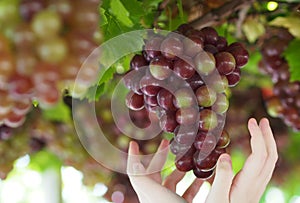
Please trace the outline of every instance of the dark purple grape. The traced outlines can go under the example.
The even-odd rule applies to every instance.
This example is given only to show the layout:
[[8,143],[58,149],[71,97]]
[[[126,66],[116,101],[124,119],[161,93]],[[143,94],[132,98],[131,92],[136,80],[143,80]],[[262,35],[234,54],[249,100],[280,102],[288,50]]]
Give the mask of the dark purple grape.
[[220,149],[225,148],[229,145],[230,141],[230,139],[229,135],[227,131],[223,130],[221,136],[220,136],[218,141],[217,144],[217,148]]
[[200,131],[199,131],[197,135],[194,143],[194,147],[198,150],[202,150],[200,151],[205,154],[209,154],[213,151],[216,146],[217,141],[216,140],[215,136],[212,135],[212,134]]
[[216,46],[209,44],[208,44],[204,46],[203,49],[205,51],[210,53],[214,55],[215,54],[219,52],[219,51]]
[[131,60],[130,64],[130,68],[136,70],[137,70],[141,67],[144,67],[148,65],[148,63],[144,57],[142,55],[136,54]]
[[183,34],[184,34],[190,30],[194,29],[189,25],[187,24],[181,24],[177,29],[177,31]]
[[198,127],[195,125],[185,126],[183,125],[178,125],[174,131],[174,139],[177,143],[187,145],[192,145],[192,144],[195,140],[196,134],[197,136]]
[[152,96],[144,95],[144,102],[149,105],[152,106],[157,106],[158,105],[157,98],[156,96]]
[[175,110],[176,108],[173,103],[174,97],[169,91],[165,89],[161,89],[158,93],[157,95],[158,105],[162,107],[167,110]]
[[184,38],[183,43],[184,49],[184,53],[188,56],[193,57],[198,53],[203,50],[203,39],[201,37],[197,36],[191,36],[188,38]]
[[174,68],[173,70],[175,74],[176,74],[183,79],[188,79],[192,77],[195,73],[195,67],[193,61],[190,57],[185,57],[181,59],[179,58],[175,61],[173,66]]
[[150,86],[146,86],[142,88],[141,89],[141,90],[145,95],[150,96],[156,96],[161,89],[162,88],[158,86],[148,85]]
[[154,58],[150,63],[150,72],[154,78],[160,80],[164,80],[168,78],[171,75],[173,67],[173,64],[165,58],[160,56],[161,57]]
[[123,77],[124,83],[125,86],[129,89],[136,93],[141,95],[142,93],[140,89],[140,82],[142,78],[145,74],[145,71],[141,70],[137,71],[138,70],[131,70]]
[[216,67],[216,62],[214,57],[211,53],[203,51],[199,52],[194,58],[194,62],[197,72],[201,75],[208,75],[214,71]]
[[220,155],[220,154],[214,152],[213,150],[207,157],[207,155],[198,150],[199,151],[196,151],[193,158],[195,166],[196,167],[204,171],[209,171],[214,169],[216,165],[218,159]]
[[144,52],[143,52],[145,59],[149,61],[156,57],[161,55],[160,48],[161,44],[163,40],[163,38],[161,37],[154,37],[150,39],[145,43],[144,50]]
[[177,57],[181,57],[183,52],[183,44],[179,38],[174,36],[170,36],[172,37],[168,37],[164,40],[163,41],[160,48],[163,55],[168,59],[173,59]]
[[216,48],[217,48],[219,52],[224,51],[226,50],[227,46],[227,41],[225,37],[219,36],[217,41]]
[[176,121],[176,117],[175,112],[171,111],[167,111],[166,114],[162,115],[160,118],[160,125],[161,129],[165,132],[174,132],[175,128],[179,125],[178,124]]
[[46,146],[46,142],[42,139],[34,137],[32,137],[29,141],[29,143],[28,143],[32,152],[37,152],[41,150]]
[[211,88],[205,85],[203,85],[197,89],[195,93],[199,106],[205,107],[209,107],[213,105],[215,102],[217,98],[217,95],[215,91]]
[[178,90],[174,93],[174,97],[175,95],[173,102],[175,107],[179,108],[192,107],[196,105],[197,103],[197,101],[194,95],[194,94],[191,89],[187,88],[182,88]]
[[177,154],[175,164],[177,169],[181,171],[186,172],[194,169],[193,156],[196,150],[195,149],[192,145],[189,150],[182,156],[183,155],[179,156]]
[[237,85],[240,80],[241,76],[241,72],[240,68],[237,67],[233,72],[228,75],[226,75],[226,77],[228,81],[228,85],[229,87],[233,87]]
[[228,111],[229,105],[229,101],[226,95],[227,94],[221,93],[217,95],[217,98],[215,104],[214,102],[213,110],[218,114],[223,114]]
[[212,130],[217,127],[218,123],[218,118],[215,112],[209,109],[204,109],[200,111],[199,128],[199,130],[205,131],[209,131]]
[[144,108],[144,99],[143,95],[139,95],[133,92],[129,92],[127,95],[126,100],[126,104],[129,109],[134,110],[142,110],[140,109]]
[[199,31],[202,32],[205,37],[205,44],[209,44],[216,45],[218,40],[218,34],[214,28],[210,27],[207,27],[203,28]]
[[193,171],[194,175],[198,178],[203,179],[203,180],[211,178],[214,174],[215,172],[215,170],[207,171],[203,171],[196,167],[195,168]]
[[279,38],[280,37],[275,36],[264,42],[264,44],[262,46],[262,54],[266,56],[277,56],[281,55],[283,51],[284,51],[288,44],[288,42]]
[[245,48],[239,47],[235,46],[237,47],[229,48],[226,50],[231,53],[234,57],[236,62],[237,67],[241,67],[240,68],[247,64],[249,58],[249,54],[247,50]]
[[227,52],[221,52],[215,55],[216,63],[216,67],[220,74],[225,75],[227,75],[233,72],[236,67],[236,62],[234,57],[231,53]]
[[177,110],[176,115],[176,121],[181,125],[190,125],[194,124],[198,121],[199,117],[198,113],[198,109],[196,109],[192,107],[189,107],[185,108],[181,108]]
[[200,75],[196,73],[192,76],[192,77],[186,80],[186,82],[188,82],[190,86],[194,91],[204,84],[204,83]]
[[207,86],[211,87],[216,93],[221,93],[225,92],[228,87],[228,81],[225,75],[213,74],[209,75],[206,79],[207,83]]

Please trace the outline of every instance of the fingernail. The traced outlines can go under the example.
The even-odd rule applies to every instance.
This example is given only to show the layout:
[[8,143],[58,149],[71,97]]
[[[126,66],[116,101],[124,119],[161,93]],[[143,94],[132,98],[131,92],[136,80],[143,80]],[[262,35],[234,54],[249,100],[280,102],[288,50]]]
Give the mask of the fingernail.
[[230,156],[227,154],[223,154],[220,158],[220,162],[221,166],[225,167],[228,168],[226,167],[231,167],[231,163],[232,164]]

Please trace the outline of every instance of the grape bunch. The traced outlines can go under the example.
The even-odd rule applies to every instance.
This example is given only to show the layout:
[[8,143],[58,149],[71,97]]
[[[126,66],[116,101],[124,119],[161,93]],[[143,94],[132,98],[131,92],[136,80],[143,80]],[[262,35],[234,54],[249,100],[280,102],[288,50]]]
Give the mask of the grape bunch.
[[[100,0],[90,0],[86,1],[82,0],[75,1],[67,0],[21,0],[14,4],[1,4],[1,11],[11,10],[12,13],[8,13],[7,20],[0,18],[0,95],[1,99],[0,104],[0,126],[4,125],[8,127],[15,128],[19,127],[24,123],[26,116],[31,109],[33,101],[37,101],[39,105],[42,109],[50,108],[56,105],[61,99],[65,89],[69,89],[70,94],[75,97],[80,97],[90,86],[89,82],[92,70],[97,67],[90,66],[84,70],[74,87],[75,79],[82,63],[96,47],[100,44],[101,38],[100,32],[98,26],[98,12],[97,7]],[[10,6],[6,10],[6,6]]]
[[194,29],[186,24],[182,24],[177,30],[166,35],[155,34],[151,33],[145,43],[141,54],[136,54],[132,59],[130,65],[130,70],[124,78],[124,84],[130,90],[126,98],[127,107],[131,110],[138,111],[145,109],[149,112],[157,115],[161,129],[166,132],[175,133],[170,145],[171,152],[176,155],[175,165],[181,171],[188,171],[192,170],[197,177],[205,179],[213,175],[215,166],[218,158],[224,152],[230,141],[228,133],[223,129],[222,120],[229,106],[229,102],[225,92],[228,87],[234,87],[239,81],[241,77],[241,68],[247,63],[249,55],[244,46],[240,43],[236,42],[228,45],[226,39],[218,34],[214,28],[206,27],[199,30]]
[[261,49],[262,59],[259,64],[259,67],[262,72],[268,75],[272,78],[272,82],[274,83],[272,93],[266,100],[266,104],[269,114],[274,117],[280,117],[284,121],[286,125],[291,127],[298,132],[300,129],[300,93],[299,95],[300,87],[300,81],[290,82],[290,78],[289,67],[288,63],[282,55],[289,43],[294,37],[289,33],[287,29],[283,28],[271,28],[268,37],[264,42]]

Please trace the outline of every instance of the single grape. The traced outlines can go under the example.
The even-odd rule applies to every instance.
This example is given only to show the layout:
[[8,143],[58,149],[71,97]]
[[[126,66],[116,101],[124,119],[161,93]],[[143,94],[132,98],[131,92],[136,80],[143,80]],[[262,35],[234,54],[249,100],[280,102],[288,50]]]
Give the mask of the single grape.
[[227,131],[223,130],[221,135],[218,140],[217,144],[217,148],[220,149],[226,148],[229,144],[230,143],[230,139],[229,135]]
[[128,93],[126,97],[126,104],[129,109],[134,110],[142,110],[140,109],[144,108],[144,97],[141,95],[139,95],[131,91],[131,92]]
[[203,39],[201,37],[195,36],[191,36],[188,38],[184,38],[183,41],[184,52],[187,56],[192,57],[196,56],[195,55],[203,50]]
[[199,128],[199,130],[205,131],[209,131],[212,130],[217,127],[218,123],[218,118],[215,112],[209,109],[204,109],[200,111]]
[[201,75],[208,75],[214,71],[216,67],[216,62],[214,57],[211,53],[203,51],[199,52],[194,58],[194,63],[196,67],[197,72]]
[[192,77],[195,73],[195,67],[191,58],[189,57],[183,57],[181,60],[180,58],[175,61],[173,66],[174,68],[173,72],[183,79],[188,79]]
[[177,143],[185,145],[192,145],[195,140],[195,138],[197,134],[198,128],[196,125],[178,125],[174,131],[174,139]]
[[170,151],[175,155],[179,156],[183,156],[191,147],[191,145],[185,144],[181,144],[177,142],[173,137],[170,142]]
[[204,84],[204,82],[199,74],[195,73],[192,77],[186,80],[187,84],[188,82],[190,86],[194,91]]
[[146,60],[149,61],[157,57],[161,54],[160,49],[161,44],[163,40],[163,38],[161,37],[154,37],[150,39],[145,43],[144,50],[144,52],[143,53]]
[[194,161],[195,166],[203,171],[209,171],[214,169],[216,165],[218,159],[220,155],[220,154],[214,152],[216,151],[212,151],[208,156],[202,153],[203,152],[198,150],[194,155],[193,159]]
[[234,57],[236,62],[237,67],[241,67],[240,68],[244,66],[248,61],[249,57],[249,53],[248,52],[245,48],[236,46],[232,48],[228,48],[227,51],[231,53]]
[[172,72],[173,64],[165,58],[163,57],[158,57],[156,58],[155,58],[151,61],[149,66],[150,70],[151,73],[153,77],[159,80],[164,80],[168,78],[171,74]]
[[137,70],[141,67],[147,66],[148,64],[148,63],[142,55],[136,54],[131,60],[130,65],[131,69],[133,69]]
[[144,95],[144,102],[149,105],[152,106],[158,106],[157,96],[156,98],[156,96],[152,96]]
[[218,40],[218,34],[214,28],[210,27],[207,27],[203,28],[199,31],[202,32],[205,37],[205,43],[207,44],[216,45]]
[[216,48],[217,48],[219,52],[225,51],[227,47],[227,41],[225,37],[219,36],[217,41]]
[[198,150],[202,152],[204,154],[208,154],[212,152],[216,146],[217,141],[214,135],[205,132],[199,131],[197,135],[194,143],[194,147]]
[[215,112],[219,114],[223,114],[228,111],[229,105],[229,101],[227,97],[224,93],[219,93],[217,96],[216,102],[215,102],[213,107],[212,107]]
[[167,111],[166,114],[165,114],[160,117],[160,126],[163,131],[168,132],[174,132],[175,128],[179,125],[178,124],[176,121],[176,117],[175,112],[171,111]]
[[191,107],[195,106],[197,101],[195,97],[193,92],[188,88],[182,88],[178,90],[174,93],[174,97],[175,95],[173,102],[175,107],[180,108]]
[[231,53],[227,52],[221,52],[215,55],[216,63],[216,67],[220,74],[225,75],[227,75],[233,72],[236,67],[236,62],[234,57]]
[[172,94],[172,93],[165,89],[162,89],[158,92],[157,97],[158,105],[167,110],[175,110],[176,108],[173,103],[174,97]]
[[186,108],[181,108],[177,110],[176,115],[176,121],[181,125],[190,125],[195,124],[198,120],[199,116],[198,114],[198,110],[192,107],[188,107]]
[[63,61],[66,57],[68,53],[68,47],[66,41],[62,38],[57,37],[53,37],[53,38],[42,41],[41,42],[37,44],[37,51],[39,58],[43,61],[53,63],[57,63]]
[[162,41],[160,48],[163,55],[168,59],[174,59],[174,58],[182,56],[183,50],[183,44],[179,38],[174,36],[170,37],[168,37]]
[[237,85],[241,78],[241,72],[240,68],[237,67],[233,72],[228,75],[226,75],[226,77],[228,81],[228,85],[229,87],[233,87]]
[[183,155],[177,155],[176,158],[175,164],[177,169],[181,171],[186,172],[191,170],[194,169],[193,156],[195,152],[195,148],[193,147],[194,146],[190,147],[188,151],[182,156]]
[[204,46],[203,49],[205,51],[210,53],[214,55],[218,53],[219,51],[216,46],[209,44],[208,44]]
[[205,85],[203,85],[197,89],[195,93],[199,106],[205,107],[209,107],[213,105],[215,102],[217,98],[217,95],[215,91],[211,88]]
[[38,37],[43,39],[47,39],[47,40],[53,37],[58,35],[62,27],[62,22],[60,16],[55,12],[48,10],[44,10],[39,12],[33,17],[33,19],[31,22],[31,27],[33,31]]

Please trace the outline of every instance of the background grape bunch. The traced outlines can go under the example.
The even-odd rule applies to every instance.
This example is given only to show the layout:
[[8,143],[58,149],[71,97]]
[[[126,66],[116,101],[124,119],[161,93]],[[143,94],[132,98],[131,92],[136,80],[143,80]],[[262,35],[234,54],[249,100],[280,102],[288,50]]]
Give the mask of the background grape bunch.
[[247,63],[249,55],[243,45],[237,42],[228,45],[226,39],[218,34],[215,29],[208,27],[196,30],[184,23],[175,31],[165,36],[151,33],[149,38],[145,42],[142,54],[136,54],[131,61],[129,74],[135,75],[132,77],[125,77],[124,80],[125,85],[130,91],[127,96],[126,101],[127,106],[130,110],[139,111],[146,109],[149,113],[154,113],[158,116],[161,129],[166,132],[174,133],[170,146],[171,152],[176,155],[176,167],[181,171],[188,171],[192,170],[197,177],[205,179],[213,175],[215,166],[218,158],[224,152],[230,141],[228,133],[224,130],[218,131],[220,129],[224,129],[220,121],[227,111],[229,103],[226,93],[226,88],[235,86],[239,82],[241,75],[241,68]]
[[16,6],[16,12],[7,17],[7,21],[1,25],[0,44],[0,126],[15,128],[19,127],[24,123],[26,116],[31,109],[34,100],[43,109],[48,109],[55,106],[62,98],[65,89],[69,89],[69,93],[76,98],[83,95],[90,85],[89,81],[90,79],[89,71],[95,67],[89,67],[84,70],[88,73],[81,74],[73,90],[74,82],[82,63],[86,58],[101,42],[101,35],[98,26],[99,21],[97,8],[99,0],[78,1],[60,0],[19,0]]
[[285,124],[291,127],[296,131],[300,131],[300,93],[299,95],[300,87],[300,81],[291,82],[290,79],[289,65],[285,58],[284,59],[283,53],[287,47],[289,43],[293,38],[293,37],[286,28],[270,28],[269,33],[262,46],[261,52],[262,54],[262,59],[259,64],[259,66],[262,72],[270,76],[274,84],[272,91],[271,96],[267,96],[266,101],[266,105],[268,109],[269,114],[274,117],[279,117],[283,120]]

